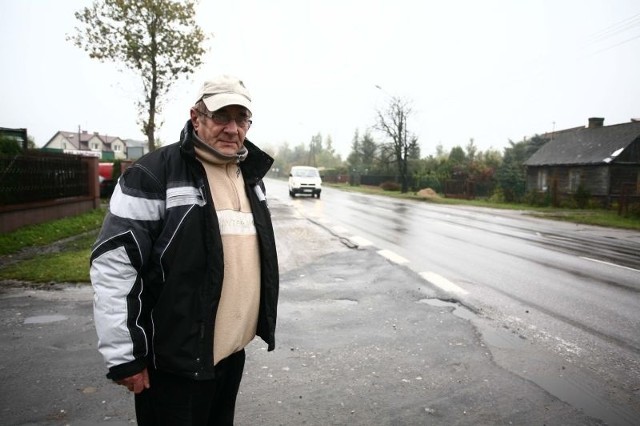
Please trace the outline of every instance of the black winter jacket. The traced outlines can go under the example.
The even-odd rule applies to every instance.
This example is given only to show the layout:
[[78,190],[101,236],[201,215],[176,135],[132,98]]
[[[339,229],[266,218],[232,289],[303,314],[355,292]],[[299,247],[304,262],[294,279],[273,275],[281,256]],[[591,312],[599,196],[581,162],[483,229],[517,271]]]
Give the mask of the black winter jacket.
[[[109,369],[107,377],[117,380],[140,372],[150,363],[157,369],[199,380],[210,379],[215,375],[213,364],[213,339],[215,316],[220,298],[224,271],[222,244],[217,217],[204,169],[195,156],[191,123],[187,122],[179,142],[159,149],[142,157],[123,173],[111,199],[110,208],[91,255],[91,280],[95,290],[94,318],[99,340],[99,348]],[[278,264],[272,223],[264,194],[262,179],[273,163],[273,159],[250,142],[244,141],[249,154],[240,164],[252,210],[260,248],[261,290],[257,335],[267,343],[269,351],[275,348],[275,331],[279,282]]]

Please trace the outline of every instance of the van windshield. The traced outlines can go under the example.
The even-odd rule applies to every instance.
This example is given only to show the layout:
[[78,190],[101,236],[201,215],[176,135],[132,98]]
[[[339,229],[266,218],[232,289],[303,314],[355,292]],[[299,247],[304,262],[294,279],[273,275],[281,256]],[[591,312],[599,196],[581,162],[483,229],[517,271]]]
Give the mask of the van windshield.
[[295,177],[319,177],[318,171],[315,169],[294,169],[291,174]]

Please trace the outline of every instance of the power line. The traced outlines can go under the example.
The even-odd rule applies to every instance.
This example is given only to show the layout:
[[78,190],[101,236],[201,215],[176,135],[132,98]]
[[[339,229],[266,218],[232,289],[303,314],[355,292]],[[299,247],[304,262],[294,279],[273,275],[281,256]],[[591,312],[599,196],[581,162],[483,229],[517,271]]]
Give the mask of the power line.
[[593,52],[592,55],[598,54],[607,51],[636,39],[640,37],[640,34],[623,40],[611,45],[606,46],[605,43],[611,39],[636,28],[640,28],[640,13],[638,13],[611,25],[597,32],[590,36],[585,44],[585,47],[589,47],[597,44],[603,47]]
[[594,54],[601,53],[614,48],[620,45],[627,43],[636,39],[640,38],[640,34],[636,35],[636,36],[626,40],[620,42],[605,48],[599,50],[595,52],[594,53]]
[[587,43],[590,44],[597,43],[605,40],[625,31],[632,29],[635,27],[640,26],[640,13],[637,14],[623,20],[613,24],[593,34],[588,38],[592,39]]

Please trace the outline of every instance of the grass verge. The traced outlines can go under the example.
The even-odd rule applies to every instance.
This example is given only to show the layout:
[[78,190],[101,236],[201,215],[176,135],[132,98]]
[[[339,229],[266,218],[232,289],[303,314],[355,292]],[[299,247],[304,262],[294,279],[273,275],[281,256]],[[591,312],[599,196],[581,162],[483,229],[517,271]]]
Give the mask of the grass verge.
[[46,246],[62,239],[73,237],[86,232],[99,229],[106,213],[106,208],[101,208],[81,215],[70,217],[35,225],[26,226],[10,233],[0,234],[0,255],[7,255],[16,253],[25,248],[29,248]]
[[0,280],[13,280],[41,284],[52,283],[89,283],[89,262],[91,247],[99,231],[95,230],[69,242],[62,246],[58,252],[44,254],[14,263],[0,269]]
[[640,219],[632,216],[627,217],[618,215],[617,211],[601,209],[563,209],[548,207],[535,207],[524,204],[500,203],[480,199],[472,200],[456,199],[440,197],[431,197],[427,198],[419,196],[412,192],[403,194],[398,191],[385,191],[379,187],[365,186],[352,186],[345,184],[324,184],[345,191],[379,195],[403,199],[408,199],[446,205],[462,205],[488,208],[526,211],[529,215],[540,218],[607,227],[634,230],[640,230]]

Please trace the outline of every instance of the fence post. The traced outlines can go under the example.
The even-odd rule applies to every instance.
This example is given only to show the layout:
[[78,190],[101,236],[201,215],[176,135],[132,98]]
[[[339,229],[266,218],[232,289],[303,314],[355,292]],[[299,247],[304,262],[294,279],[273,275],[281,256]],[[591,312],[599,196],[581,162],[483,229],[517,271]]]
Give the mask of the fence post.
[[89,195],[93,200],[93,205],[94,209],[100,207],[100,195],[99,172],[99,159],[96,157],[92,157],[86,156],[82,157],[82,161],[87,164],[88,173],[88,181]]

